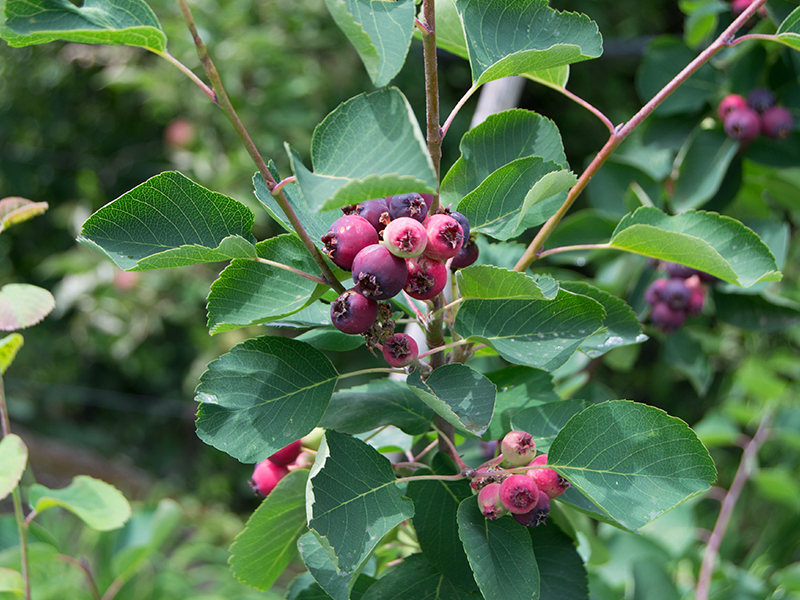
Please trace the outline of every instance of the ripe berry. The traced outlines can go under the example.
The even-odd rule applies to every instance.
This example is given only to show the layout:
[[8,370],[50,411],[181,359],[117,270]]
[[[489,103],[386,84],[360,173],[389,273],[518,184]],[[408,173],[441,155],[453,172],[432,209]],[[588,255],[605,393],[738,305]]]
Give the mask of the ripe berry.
[[269,457],[268,459],[275,464],[287,466],[295,461],[300,453],[302,446],[301,440],[296,440],[296,441],[286,446]]
[[355,205],[349,205],[341,208],[345,215],[357,215],[368,220],[379,234],[390,220],[386,198],[376,198],[359,203]]
[[[571,485],[567,480],[562,477],[552,468],[535,468],[527,471],[526,475],[532,479],[536,484],[540,492],[551,499],[559,496],[565,492]],[[532,466],[542,466],[547,464],[547,454],[542,454],[529,463]]]
[[401,217],[391,221],[386,227],[384,231],[384,240],[388,249],[396,256],[403,258],[408,258],[421,255],[424,250],[427,243],[427,236],[425,227],[417,220],[406,217]]
[[658,302],[653,307],[650,317],[650,321],[657,327],[665,332],[670,333],[681,327],[685,321],[686,317],[686,313],[680,310],[676,310],[672,308],[664,302]]
[[492,520],[496,519],[506,514],[508,510],[501,501],[500,496],[501,484],[497,483],[490,483],[482,488],[478,495],[478,503],[482,513],[487,519]]
[[532,479],[524,475],[518,474],[514,474],[505,479],[500,485],[500,499],[502,503],[511,513],[518,514],[522,514],[530,511],[536,504],[538,500],[539,491]]
[[760,113],[762,113],[775,104],[775,96],[771,91],[764,88],[755,88],[747,95],[747,102],[750,108]]
[[365,218],[355,215],[345,215],[336,220],[330,227],[328,232],[320,238],[324,244],[324,251],[336,265],[345,270],[350,270],[355,256],[366,246],[378,243],[378,236],[374,227]]
[[408,295],[417,300],[430,300],[442,292],[447,282],[447,269],[444,262],[423,255],[406,261],[408,276],[404,289]]
[[684,279],[669,279],[667,284],[661,292],[661,299],[673,309],[678,311],[686,309],[690,299],[690,291],[687,287]]
[[699,276],[694,276],[686,279],[686,285],[690,292],[690,297],[686,309],[688,314],[693,315],[697,315],[701,314],[705,298],[705,287],[701,284],[701,280]]
[[289,471],[286,466],[276,464],[267,459],[257,464],[254,470],[253,475],[249,483],[253,490],[265,497],[276,487],[279,482]]
[[505,462],[509,465],[513,467],[526,465],[532,460],[536,453],[536,445],[532,435],[524,431],[519,430],[515,430],[506,434],[501,443],[501,449]]
[[738,94],[729,94],[718,104],[717,113],[721,121],[724,121],[726,116],[732,111],[736,109],[741,109],[748,106],[745,98]]
[[745,144],[750,142],[757,137],[760,131],[760,121],[758,113],[751,108],[734,109],[729,112],[724,121],[724,129],[726,134],[731,138]]
[[418,355],[418,347],[416,341],[409,335],[402,333],[396,333],[391,336],[384,342],[382,351],[385,359],[390,366],[400,368],[407,366],[415,360]]
[[454,218],[444,214],[438,214],[430,216],[425,224],[428,239],[425,254],[431,258],[444,261],[455,256],[461,248],[465,239],[461,226]]
[[764,111],[761,117],[761,127],[765,136],[774,139],[787,139],[794,127],[794,121],[793,116],[789,110],[782,106],[774,106]]
[[449,267],[453,273],[459,269],[467,267],[475,263],[479,256],[479,249],[476,243],[472,240],[468,240],[450,262]]
[[360,334],[368,331],[377,318],[379,309],[378,304],[374,299],[367,298],[360,294],[354,289],[350,289],[338,297],[331,305],[331,319],[334,326],[345,334]]
[[402,290],[408,280],[408,273],[405,261],[391,253],[385,245],[375,244],[366,247],[358,253],[353,261],[352,276],[358,290],[363,295],[374,300],[385,300],[394,296]]
[[662,278],[659,278],[652,282],[645,291],[645,300],[651,305],[664,301],[663,292],[670,280]]
[[533,509],[526,513],[520,514],[513,514],[514,519],[519,523],[526,526],[534,527],[544,523],[549,515],[550,509],[550,498],[545,493],[540,493],[536,505]]
[[408,217],[416,220],[422,223],[428,215],[428,205],[422,195],[414,193],[391,196],[387,199],[389,214],[392,220],[402,217]]

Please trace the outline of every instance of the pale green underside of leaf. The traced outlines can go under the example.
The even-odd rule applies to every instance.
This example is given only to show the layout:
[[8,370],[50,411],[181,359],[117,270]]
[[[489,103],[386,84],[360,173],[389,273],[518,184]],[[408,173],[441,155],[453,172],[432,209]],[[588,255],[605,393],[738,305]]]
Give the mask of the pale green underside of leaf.
[[50,292],[42,288],[28,284],[8,284],[0,288],[0,331],[12,331],[32,326],[43,320],[55,307],[55,300]]
[[796,50],[800,50],[800,6],[785,19],[778,29],[776,36],[776,40]]
[[308,531],[299,538],[297,545],[299,553],[309,572],[322,590],[324,595],[316,596],[311,596],[312,598],[340,600],[349,600],[363,565],[361,565],[351,573],[342,573],[337,569],[335,555],[326,540],[313,531]]
[[0,234],[12,226],[21,223],[44,213],[48,208],[48,202],[35,202],[19,197],[7,197],[0,200]]
[[465,299],[544,299],[545,295],[535,280],[526,274],[489,265],[474,265],[457,271],[456,276],[460,296]]
[[78,241],[103,253],[124,270],[141,270],[182,266],[256,256],[250,231],[254,221],[254,215],[246,206],[231,198],[204,188],[177,172],[164,172],[148,180],[97,211],[84,223]]
[[73,512],[91,528],[100,531],[107,531],[119,528],[127,521],[131,514],[131,507],[121,492],[108,483],[87,476],[81,475],[75,477],[67,488],[51,490],[40,484],[34,484],[29,489],[29,505],[38,513],[53,507],[61,507]]
[[553,442],[548,453],[548,463],[610,517],[630,530],[636,530],[685,500],[708,489],[716,477],[715,467],[704,446],[684,422],[650,406],[626,401],[611,401],[591,406],[570,419]]
[[19,598],[23,598],[25,589],[24,580],[21,573],[12,569],[2,567],[4,568],[0,568],[0,592],[8,592],[13,595],[9,597],[13,599]]
[[728,282],[744,287],[763,281],[777,281],[781,279],[774,257],[768,248],[755,233],[734,219],[710,212],[690,211],[674,216],[670,216],[653,207],[642,207],[622,219],[613,235],[610,243],[611,247],[682,264],[708,273]]
[[24,345],[24,339],[22,335],[17,333],[13,333],[0,339],[0,374],[5,374],[7,368],[11,365],[19,350]]
[[259,590],[268,590],[297,553],[297,539],[306,531],[305,496],[304,492],[309,472],[302,468],[289,473],[260,505],[248,520],[244,530],[237,536],[230,548],[229,562],[233,575],[240,581]]
[[413,0],[400,0],[393,2],[387,2],[380,0],[324,0],[334,20],[356,49],[375,87],[387,85],[402,68],[406,58],[414,29],[415,5]]
[[0,440],[0,501],[8,496],[18,484],[26,467],[28,455],[28,451],[26,446],[20,437],[14,434],[8,434]]
[[0,26],[0,36],[12,46],[18,47],[51,42],[57,40],[90,44],[125,45],[140,47],[162,54],[166,52],[166,37],[155,15],[146,3],[140,0],[86,0],[80,7],[67,0],[6,0],[5,15],[5,24]]

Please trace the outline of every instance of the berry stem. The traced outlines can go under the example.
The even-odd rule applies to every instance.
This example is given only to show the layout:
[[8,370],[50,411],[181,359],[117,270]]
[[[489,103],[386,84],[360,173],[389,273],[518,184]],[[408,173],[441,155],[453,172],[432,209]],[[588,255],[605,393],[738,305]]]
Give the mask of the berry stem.
[[297,179],[296,176],[290,176],[277,183],[274,188],[270,191],[273,196],[278,195],[284,186],[290,183],[294,183]]
[[[460,471],[463,471],[470,468],[463,461],[458,453],[453,441],[454,433],[454,426],[437,415],[437,423],[433,426],[439,435],[439,443],[440,449],[444,440],[448,453],[458,467]],[[439,425],[440,421],[445,423],[449,426],[448,429],[453,432],[448,435],[449,431],[442,431]]]
[[599,119],[606,127],[612,136],[615,132],[615,127],[608,117],[597,108],[587,101],[566,89],[565,87],[553,86],[540,82],[560,93],[589,111]]
[[420,452],[417,456],[413,457],[413,462],[418,462],[429,452],[438,444],[438,440],[434,440]]
[[466,478],[463,474],[459,473],[459,474],[447,476],[448,475],[428,475],[412,476],[395,479],[395,483],[399,483],[415,481],[430,480],[457,481]]
[[[433,162],[437,183],[440,179],[441,148],[443,133],[440,125],[438,71],[435,25],[435,0],[423,0],[422,13],[424,21],[422,31],[426,97],[427,135],[428,148]],[[435,214],[439,207],[438,185],[432,204],[429,208],[429,214]]]
[[444,137],[457,114],[464,105],[479,88],[479,86],[472,85],[462,97],[453,109],[442,127],[442,136]]
[[612,249],[611,244],[605,243],[607,244],[588,244],[569,246],[554,248],[549,250],[538,252],[538,258],[542,258],[548,256],[560,253],[573,251],[586,250],[597,250]]
[[407,372],[403,369],[399,369],[385,368],[378,367],[376,368],[365,369],[348,373],[340,374],[338,378],[339,380],[351,377],[374,373],[387,373],[404,374]]
[[434,348],[427,351],[418,355],[418,360],[423,358],[434,354],[438,352],[444,351],[455,347],[469,343],[471,343],[466,340],[462,340]]
[[327,286],[331,285],[327,281],[304,272],[282,263],[259,257],[252,259],[256,262],[268,265],[288,271],[298,275],[318,284]]
[[431,314],[431,318],[435,318],[439,316],[445,312],[459,305],[464,299],[459,297],[458,299],[442,307]]
[[187,75],[209,98],[215,105],[220,106],[219,101],[214,91],[204,82],[190,69],[167,52],[159,55],[171,63]]

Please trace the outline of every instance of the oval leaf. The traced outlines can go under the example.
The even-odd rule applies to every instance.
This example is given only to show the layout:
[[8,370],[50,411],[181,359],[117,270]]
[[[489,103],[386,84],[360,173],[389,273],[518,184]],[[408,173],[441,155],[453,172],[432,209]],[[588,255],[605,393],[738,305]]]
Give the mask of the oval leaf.
[[51,507],[62,507],[74,513],[89,527],[98,531],[107,531],[119,528],[127,521],[131,514],[131,507],[121,492],[111,485],[88,476],[81,475],[74,478],[67,488],[51,490],[40,484],[34,484],[29,489],[29,503],[32,509],[39,513]]
[[401,563],[385,573],[377,582],[373,584],[364,596],[362,600],[476,600],[480,598],[477,594],[467,591],[445,578],[426,558],[424,554],[414,554],[403,559]]
[[721,185],[731,163],[740,147],[739,143],[729,137],[720,129],[700,130],[692,139],[683,157],[675,185],[674,193],[671,199],[671,204],[677,212],[700,207],[715,196]]
[[9,366],[11,365],[17,353],[24,343],[24,339],[22,335],[15,333],[0,339],[0,374],[4,374]]
[[25,221],[42,214],[48,209],[48,203],[44,202],[35,202],[19,197],[8,197],[0,200],[0,233],[12,226]]
[[543,527],[527,528],[531,538],[541,581],[540,592],[540,600],[588,600],[589,594],[587,573],[583,561],[572,540],[554,525]]
[[529,432],[534,438],[537,451],[547,453],[553,441],[560,431],[573,416],[581,412],[589,406],[588,402],[581,400],[561,400],[540,405],[515,412],[511,418],[511,429]]
[[544,299],[545,295],[535,280],[526,274],[489,265],[475,265],[458,270],[456,275],[460,296],[465,299]]
[[691,211],[675,216],[670,216],[653,207],[642,207],[622,219],[609,242],[611,247],[685,265],[705,272],[745,288],[762,281],[779,281],[782,277],[776,266],[775,259],[769,249],[754,232],[732,218],[709,212]]
[[614,520],[631,530],[636,530],[678,504],[708,489],[716,478],[716,470],[707,450],[686,423],[656,408],[628,401],[611,401],[591,406],[569,420],[553,442],[548,453],[548,463]]
[[525,408],[540,405],[544,403],[557,401],[561,399],[555,392],[551,374],[543,370],[524,366],[513,365],[486,375],[496,385],[498,392],[492,421],[489,428],[483,436],[484,441],[499,440],[508,432],[512,430],[511,419],[515,413]]
[[8,592],[12,594],[12,598],[16,597],[21,598],[23,597],[25,590],[24,580],[21,573],[12,569],[6,568],[0,568],[0,592]]
[[255,249],[250,241],[254,215],[246,206],[231,198],[204,188],[177,172],[164,172],[152,178],[95,212],[84,224],[78,241],[105,254],[121,268],[127,270],[143,270],[184,266],[201,263],[225,261],[235,258],[255,258]]
[[156,16],[147,4],[140,0],[85,0],[79,7],[68,0],[6,0],[6,26],[0,26],[0,36],[14,48],[60,40],[89,44],[122,45],[141,47],[163,55],[166,51],[166,37]]
[[55,300],[50,292],[42,288],[27,284],[9,284],[0,288],[0,331],[11,331],[26,328],[38,323],[46,317],[55,307]]
[[27,465],[28,451],[26,446],[20,437],[14,434],[8,434],[0,440],[0,500],[2,500],[10,494],[18,484]]
[[776,40],[796,50],[800,51],[800,7],[798,7],[782,22],[778,29],[776,36]]
[[265,459],[291,442],[304,436],[317,426],[326,410],[338,377],[336,370],[326,356],[307,344],[286,338],[265,336],[248,340],[232,348],[230,352],[209,364],[196,390],[196,399],[199,403],[196,423],[198,435],[203,441],[246,463],[255,463]]

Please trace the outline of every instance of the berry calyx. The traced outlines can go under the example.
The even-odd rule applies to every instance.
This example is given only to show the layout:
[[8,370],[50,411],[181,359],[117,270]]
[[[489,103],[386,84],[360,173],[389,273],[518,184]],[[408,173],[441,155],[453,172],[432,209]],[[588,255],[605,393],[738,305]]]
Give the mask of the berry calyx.
[[[541,493],[551,499],[558,497],[566,491],[571,485],[567,480],[562,477],[552,468],[533,468],[526,472],[527,476],[532,479]],[[540,467],[547,464],[547,455],[544,454],[531,461],[530,466],[535,467]]]
[[268,459],[275,464],[287,466],[295,461],[301,452],[302,446],[301,440],[296,440],[270,456]]
[[382,349],[383,356],[389,365],[396,368],[402,368],[412,363],[418,357],[418,346],[415,340],[409,335],[402,333],[397,333],[390,336],[384,343]]
[[352,273],[353,280],[359,292],[366,297],[375,300],[386,300],[398,294],[406,284],[408,277],[408,273],[405,261],[391,253],[386,246],[379,244],[364,247],[353,260]]
[[461,225],[453,217],[443,214],[437,214],[429,217],[425,224],[428,240],[425,253],[428,257],[438,260],[444,261],[455,256],[461,248],[465,239]]
[[724,129],[728,137],[746,144],[750,142],[757,137],[760,131],[760,121],[758,113],[750,107],[735,109],[728,113],[724,121]]
[[536,445],[532,435],[524,431],[519,430],[515,430],[506,434],[501,443],[501,450],[505,462],[512,467],[522,466],[528,464],[534,457],[536,453]]
[[409,217],[422,223],[428,215],[428,205],[422,195],[415,193],[409,193],[388,197],[387,200],[389,214],[392,220],[403,217]]
[[783,106],[774,106],[764,111],[761,117],[761,124],[762,130],[765,136],[772,139],[785,139],[789,137],[794,127],[794,121],[792,113]]
[[530,511],[536,504],[538,500],[539,491],[533,480],[525,475],[518,474],[514,474],[505,479],[500,485],[500,499],[502,503],[511,513],[518,514],[522,514]]
[[469,223],[466,217],[461,213],[456,211],[452,211],[449,209],[445,209],[445,213],[455,219],[461,226],[465,241],[469,239],[470,235],[470,228]]
[[514,519],[519,523],[526,526],[534,527],[544,523],[549,515],[550,509],[550,499],[547,494],[541,493],[534,508],[527,513],[519,514],[513,514]]
[[320,238],[324,245],[323,250],[336,265],[345,270],[351,270],[352,264],[355,257],[363,248],[369,245],[378,243],[378,235],[376,230],[365,218],[355,215],[345,215],[334,221],[326,234]]
[[401,217],[391,221],[386,227],[384,231],[384,241],[389,251],[396,256],[403,258],[409,258],[421,255],[426,247],[427,241],[427,235],[425,227],[418,221],[414,219],[406,217]]
[[738,94],[729,94],[720,102],[717,108],[717,115],[723,122],[729,113],[736,109],[746,108],[748,105],[746,99],[742,96]]
[[430,300],[443,291],[447,282],[447,269],[444,262],[423,255],[406,260],[408,276],[404,289],[408,295],[417,300]]
[[285,466],[276,464],[267,459],[257,464],[254,470],[253,475],[249,483],[252,489],[257,493],[265,497],[277,486],[281,479],[289,473],[289,469]]
[[500,497],[501,484],[497,483],[490,483],[482,488],[478,494],[478,504],[483,515],[490,520],[494,520],[508,513],[508,509],[502,503]]
[[377,318],[379,309],[378,304],[374,299],[368,298],[360,294],[354,289],[349,289],[332,302],[330,311],[332,324],[343,333],[354,335],[364,333],[370,328]]

